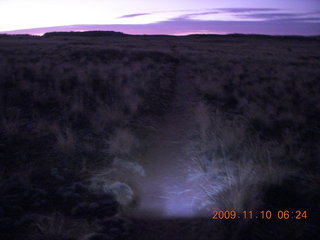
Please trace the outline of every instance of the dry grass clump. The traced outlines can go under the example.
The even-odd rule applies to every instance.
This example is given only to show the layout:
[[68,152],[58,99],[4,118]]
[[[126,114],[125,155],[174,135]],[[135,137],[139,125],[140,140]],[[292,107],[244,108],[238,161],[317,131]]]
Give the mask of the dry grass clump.
[[240,211],[248,209],[256,209],[261,206],[262,188],[272,184],[279,184],[283,178],[287,177],[292,173],[289,166],[283,165],[279,161],[283,153],[283,149],[272,142],[263,142],[259,138],[247,134],[246,129],[246,123],[243,119],[235,117],[231,118],[218,111],[210,112],[208,106],[202,102],[195,108],[198,129],[190,145],[191,148],[190,153],[194,161],[194,163],[190,169],[190,180],[197,182],[206,194],[207,198],[203,200],[202,207],[218,210],[235,210]]
[[83,230],[79,231],[79,222],[76,223],[60,213],[56,212],[50,215],[40,215],[36,216],[34,221],[31,227],[33,230],[32,236],[34,239],[49,240],[55,240],[60,239],[62,240],[73,239],[82,235],[85,228],[89,228],[82,221],[80,224],[82,225],[82,229]]

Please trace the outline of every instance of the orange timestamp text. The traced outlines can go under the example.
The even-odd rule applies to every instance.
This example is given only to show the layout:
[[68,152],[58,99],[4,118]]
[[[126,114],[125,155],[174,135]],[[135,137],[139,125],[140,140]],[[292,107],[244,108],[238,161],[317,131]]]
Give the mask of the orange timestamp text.
[[270,211],[272,210],[252,211],[241,211],[241,212],[233,210],[229,211],[227,210],[223,210],[225,211],[212,211],[213,215],[211,218],[215,220],[225,220],[232,219],[230,220],[238,219],[242,219],[247,220],[245,219],[253,220],[255,219],[260,220],[264,220],[264,219],[268,220],[272,219],[285,220],[293,219],[298,220],[302,220],[307,219],[307,211],[305,210],[297,210],[293,211],[287,210],[276,210]]

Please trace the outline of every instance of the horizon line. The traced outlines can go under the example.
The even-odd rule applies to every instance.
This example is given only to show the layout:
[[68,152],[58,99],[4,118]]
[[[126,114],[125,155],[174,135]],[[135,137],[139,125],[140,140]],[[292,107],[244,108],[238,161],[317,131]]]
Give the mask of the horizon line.
[[[0,31],[0,34],[17,35],[21,35],[25,34],[33,36],[41,36],[47,33],[54,32],[77,32],[100,31],[108,31],[119,32],[130,35],[163,35],[174,36],[203,35],[227,35],[232,34],[255,35],[282,36],[320,36],[320,29],[312,32],[302,32],[298,29],[285,32],[277,31],[277,24],[273,25],[275,28],[268,31],[261,31],[261,28],[257,28],[257,25],[266,24],[266,22],[243,22],[213,21],[200,21],[202,22],[192,21],[194,24],[190,29],[182,27],[180,21],[176,22],[172,21],[162,21],[157,23],[145,24],[80,24],[66,25],[43,27],[19,29]],[[167,25],[171,23],[172,24],[171,28]],[[240,28],[237,32],[236,28]],[[308,23],[308,24],[315,25],[312,23]],[[152,29],[147,27],[152,26]],[[231,25],[233,22],[234,26]]]

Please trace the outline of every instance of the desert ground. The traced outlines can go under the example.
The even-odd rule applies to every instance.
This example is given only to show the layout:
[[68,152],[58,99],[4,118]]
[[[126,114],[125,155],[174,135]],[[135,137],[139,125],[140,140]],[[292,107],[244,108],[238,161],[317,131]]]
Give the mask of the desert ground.
[[318,234],[320,187],[320,37],[245,35],[200,35],[176,36],[126,35],[119,32],[48,33],[43,36],[15,35],[0,35],[0,239],[55,240],[144,240],[267,239],[315,239]]

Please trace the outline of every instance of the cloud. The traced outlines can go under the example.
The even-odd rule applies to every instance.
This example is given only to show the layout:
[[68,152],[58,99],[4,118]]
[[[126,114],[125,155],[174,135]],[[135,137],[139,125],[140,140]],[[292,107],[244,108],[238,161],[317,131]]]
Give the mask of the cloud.
[[252,18],[257,19],[264,19],[269,20],[281,18],[295,18],[300,16],[304,16],[305,14],[287,13],[256,13],[254,14],[238,14],[234,16],[236,16],[245,19],[247,18],[252,19]]
[[[169,20],[177,21],[181,21],[189,19],[196,20],[229,21],[274,21],[292,21],[297,22],[302,21],[300,22],[309,21],[319,21],[320,16],[318,11],[308,12],[294,13],[286,12],[280,9],[272,8],[218,8],[216,9],[211,9],[211,11],[195,12],[178,16],[178,17],[170,19]],[[212,19],[200,19],[199,17],[207,15],[217,15]],[[228,19],[224,19],[226,16],[227,13]]]
[[194,13],[184,14],[174,18],[168,19],[169,20],[173,20],[178,21],[192,18],[193,17],[202,16],[209,15],[218,14],[221,12],[217,11],[209,11],[205,12],[200,12]]
[[217,8],[219,9],[215,9],[217,10],[228,13],[238,13],[255,12],[264,12],[275,11],[279,9],[273,8]]
[[[279,9],[271,8],[213,8],[211,9],[207,9],[208,11],[197,12],[187,13],[189,14],[184,14],[172,19],[173,20],[179,20],[188,19],[196,17],[199,17],[207,15],[217,15],[221,14],[223,15],[227,14],[232,16],[236,18],[240,18],[245,19],[247,15],[250,15],[247,13],[253,13],[257,14],[259,13],[264,14],[268,14],[268,12],[273,12],[278,10]],[[225,20],[222,16],[220,20]]]
[[[117,18],[130,18],[148,15],[163,13],[175,13],[178,15],[167,20],[175,20],[194,19],[198,17],[209,15],[217,15],[221,14],[221,20],[227,20],[222,18],[227,14],[231,16],[237,20],[237,17],[239,20],[252,19],[262,19],[260,18],[272,19],[280,17],[286,18],[291,17],[297,17],[297,15],[288,13],[282,13],[280,9],[272,8],[211,8],[213,9],[197,10],[199,11],[192,10],[170,11],[157,12],[143,13],[136,13],[124,15]],[[189,12],[187,13],[181,14],[184,12]]]
[[254,19],[268,21],[293,21],[297,22],[302,21],[300,22],[307,21],[319,21],[320,16],[318,15],[320,14],[306,13],[289,13],[280,12],[276,13],[264,13],[244,14],[240,14],[234,15],[239,18],[244,19]]
[[141,16],[148,15],[152,14],[150,13],[134,13],[136,14],[132,14],[124,15],[117,18],[129,18]]
[[182,15],[185,16],[187,18],[194,16],[200,16],[207,15],[218,14],[221,12],[217,11],[206,11],[208,12],[203,12],[193,13]]

